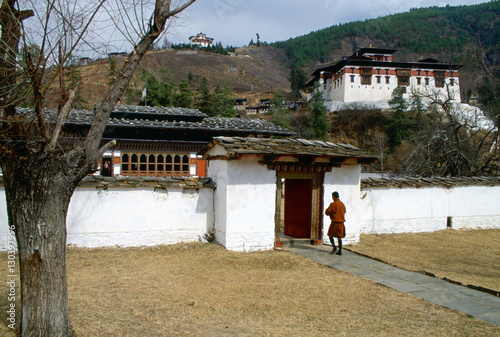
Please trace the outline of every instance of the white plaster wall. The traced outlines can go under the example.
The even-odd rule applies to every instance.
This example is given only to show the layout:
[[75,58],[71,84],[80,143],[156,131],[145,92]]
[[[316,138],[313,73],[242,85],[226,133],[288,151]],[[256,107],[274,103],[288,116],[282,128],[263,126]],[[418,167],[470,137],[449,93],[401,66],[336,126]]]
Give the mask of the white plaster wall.
[[0,186],[0,251],[6,251],[7,249],[8,231],[9,233],[8,226],[8,218],[6,204],[6,199],[5,190],[3,186]]
[[452,218],[452,228],[457,229],[469,228],[474,229],[500,228],[500,204],[497,199],[500,194],[500,186],[464,186],[447,189],[443,187],[400,188],[382,188],[362,189],[361,194],[361,210],[360,215],[361,233],[376,233],[429,232],[446,229],[448,216]]
[[228,173],[228,161],[222,160],[212,160],[208,162],[208,176],[211,177],[216,184],[216,189],[214,192],[214,222],[215,238],[218,243],[226,247],[227,225],[227,195]]
[[[130,188],[112,187],[105,191],[87,187],[77,187],[70,204],[67,221],[68,231],[68,244],[86,247],[111,246],[134,246],[170,244],[186,241],[197,241],[215,225],[217,241],[230,250],[245,251],[272,249],[274,245],[274,226],[276,179],[276,173],[257,163],[257,157],[247,157],[239,161],[211,161],[209,170],[217,186],[215,193],[212,189],[186,190],[171,188],[156,191],[152,188]],[[452,217],[452,229],[500,229],[500,186],[465,186],[448,189],[441,187],[401,188],[374,188],[359,190],[360,165],[346,165],[325,174],[324,185],[324,210],[329,206],[332,191],[338,191],[347,208],[346,221],[346,243],[358,242],[360,233],[384,233],[427,232],[445,229],[448,217]],[[8,231],[5,192],[0,186],[0,251],[6,250]],[[326,234],[330,221],[323,213],[323,241],[329,243]]]
[[276,184],[276,173],[265,166],[258,164],[260,158],[256,156],[245,156],[241,160],[233,161],[210,161],[209,168],[209,174],[217,185],[215,196],[216,211],[215,216],[216,240],[228,249],[236,251],[252,251],[270,249],[274,248],[274,227]]
[[[367,101],[390,100],[392,93],[397,86],[397,80],[396,76],[391,76],[389,85],[385,83],[385,75],[382,75],[382,83],[377,84],[375,75],[372,75],[372,85],[361,85],[361,76],[358,74],[346,74],[344,77],[344,81],[346,86],[343,101],[346,102]],[[351,83],[351,75],[355,75],[354,83]]]
[[[333,200],[331,195],[335,191],[339,192],[341,201],[346,205],[346,220],[345,224],[346,230],[346,236],[343,243],[350,243],[359,242],[360,232],[360,197],[359,199],[361,166],[359,165],[344,165],[338,168],[333,168],[331,172],[325,173],[324,184],[324,201],[323,210],[325,210]],[[327,233],[330,223],[330,218],[322,213],[323,221],[323,243],[330,243]]]
[[330,100],[339,101],[343,101],[345,96],[346,88],[348,83],[346,82],[348,79],[345,75],[341,77],[337,80],[338,85],[337,85],[336,89],[334,84],[331,88],[331,93],[329,98]]
[[[394,75],[390,75],[390,81],[388,85],[386,82],[386,74],[372,75],[372,83],[369,85],[361,85],[361,74],[345,73],[342,77],[342,84],[336,88],[334,84],[328,79],[326,89],[324,87],[323,79],[320,79],[320,85],[319,90],[322,90],[326,101],[356,102],[365,101],[375,101],[390,100],[393,92],[398,87],[398,78]],[[424,76],[420,76],[422,79],[419,86],[415,75],[410,78],[410,85],[407,90],[407,94],[404,95],[404,98],[409,99],[411,95],[412,89],[424,95],[428,94],[431,95],[435,90],[443,97],[448,97],[448,89],[452,99],[456,102],[460,103],[460,82],[458,77],[452,77],[455,82],[454,86],[450,86],[442,88],[435,88],[435,81],[433,76],[429,77],[429,85],[425,85]],[[377,76],[381,76],[381,83],[377,83]],[[450,83],[451,78],[447,77],[445,80],[446,83]],[[354,82],[351,82],[351,76],[354,76]]]
[[[187,241],[198,241],[213,227],[213,190],[208,188],[197,191],[190,189],[170,188],[156,191],[152,188],[131,188],[111,187],[107,190],[99,190],[88,187],[77,187],[70,203],[67,218],[68,244],[83,247],[122,246],[149,246],[163,244],[172,244]],[[6,212],[0,209],[0,250],[5,250],[7,237]],[[0,192],[0,208],[5,206],[5,194]]]

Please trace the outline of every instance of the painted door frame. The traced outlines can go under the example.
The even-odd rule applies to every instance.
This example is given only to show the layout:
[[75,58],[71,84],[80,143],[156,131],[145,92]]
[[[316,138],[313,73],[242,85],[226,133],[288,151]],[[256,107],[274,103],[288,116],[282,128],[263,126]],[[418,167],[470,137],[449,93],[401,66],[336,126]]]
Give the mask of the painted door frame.
[[313,183],[312,190],[312,203],[311,207],[312,211],[311,222],[311,233],[310,238],[312,242],[316,243],[322,239],[322,222],[323,200],[323,190],[324,172],[313,172],[309,173],[303,172],[283,172],[277,171],[276,194],[275,225],[275,246],[280,246],[281,238],[280,233],[280,229],[284,224],[284,183],[285,179],[311,179]]

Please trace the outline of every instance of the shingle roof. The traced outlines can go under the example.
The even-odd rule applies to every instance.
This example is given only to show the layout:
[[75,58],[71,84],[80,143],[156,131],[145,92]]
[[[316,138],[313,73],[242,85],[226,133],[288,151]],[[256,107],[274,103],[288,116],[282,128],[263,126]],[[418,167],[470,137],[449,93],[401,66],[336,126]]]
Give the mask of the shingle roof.
[[377,178],[369,178],[361,180],[361,188],[364,189],[373,188],[396,187],[400,188],[409,187],[417,188],[424,187],[440,186],[449,188],[454,187],[474,185],[481,186],[493,186],[500,185],[500,177],[488,177],[484,176],[482,177],[431,177],[427,178],[417,177],[399,177]]
[[312,156],[335,157],[366,159],[369,162],[376,161],[377,157],[371,154],[365,152],[354,146],[346,144],[338,144],[316,140],[294,139],[286,139],[250,138],[242,137],[215,137],[206,148],[199,153],[205,154],[212,148],[217,145],[222,145],[229,154],[259,154],[282,155],[295,155]]
[[209,117],[205,114],[196,109],[192,109],[175,107],[155,107],[145,106],[123,105],[116,105],[112,113],[120,113],[127,114],[125,113],[136,114],[142,114],[164,116],[166,115],[171,116],[179,116],[202,117],[202,118]]
[[[231,132],[242,132],[281,136],[294,136],[295,132],[283,128],[265,120],[241,118],[228,118],[206,117],[206,115],[196,110],[179,108],[155,108],[147,107],[117,106],[120,112],[125,113],[123,117],[118,118],[110,116],[107,127],[118,127],[175,130],[196,130],[214,132],[218,131]],[[73,110],[69,115],[66,122],[67,125],[74,125],[89,126],[93,123],[94,112],[86,110]],[[170,120],[143,118],[137,118],[141,113],[149,117],[156,115],[169,114],[172,116],[179,116],[179,120]],[[57,114],[56,110],[46,110],[45,113],[49,121],[55,122]],[[186,121],[181,119],[183,113],[187,116],[200,116],[204,118],[197,121]],[[17,109],[22,113],[32,113],[32,109]],[[134,118],[127,118],[126,112],[130,112]],[[198,113],[202,115],[195,115]]]

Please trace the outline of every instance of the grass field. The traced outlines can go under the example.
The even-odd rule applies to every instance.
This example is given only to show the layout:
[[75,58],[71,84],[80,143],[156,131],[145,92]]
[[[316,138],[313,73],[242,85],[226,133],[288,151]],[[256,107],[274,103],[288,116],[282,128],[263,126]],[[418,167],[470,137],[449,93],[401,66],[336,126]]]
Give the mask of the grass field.
[[[500,336],[500,328],[343,272],[322,266],[286,251],[271,251],[251,253],[235,253],[213,244],[180,244],[148,248],[68,249],[69,300],[72,325],[78,336],[302,336]],[[465,248],[452,245],[458,241],[454,234],[447,233],[437,241],[448,246],[447,255],[452,256]],[[497,241],[496,231],[463,232],[470,236],[483,236],[477,240],[488,248],[490,240]],[[494,273],[497,268],[498,252],[494,255],[482,254],[486,269]],[[0,296],[0,310],[5,318],[7,288],[3,281]],[[393,244],[377,236],[378,251],[388,251],[391,256],[397,253],[381,247]],[[0,324],[0,336],[16,336],[5,324]],[[6,254],[0,254],[0,264],[6,265]],[[423,249],[429,254],[442,254],[434,249]],[[416,239],[411,235],[407,241],[413,245]],[[364,242],[355,248],[363,251]],[[498,242],[491,245],[498,251]],[[431,269],[427,265],[417,269]],[[437,256],[431,261],[442,260]],[[426,243],[431,239],[424,235]],[[439,236],[443,233],[432,233]]]

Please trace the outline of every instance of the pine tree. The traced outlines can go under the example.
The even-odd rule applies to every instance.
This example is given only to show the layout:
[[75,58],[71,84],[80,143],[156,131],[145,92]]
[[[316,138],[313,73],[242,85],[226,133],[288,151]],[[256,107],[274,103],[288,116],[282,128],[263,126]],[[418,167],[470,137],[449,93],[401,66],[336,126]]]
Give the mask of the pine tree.
[[193,107],[194,95],[193,91],[191,89],[187,80],[184,80],[179,83],[179,88],[178,92],[173,95],[173,102],[174,106],[178,107],[191,108]]
[[300,68],[295,65],[291,68],[289,79],[291,86],[292,92],[292,96],[297,100],[301,98],[301,94],[300,92],[305,86],[307,82],[307,77],[304,71]]
[[203,76],[200,86],[198,90],[198,95],[196,99],[195,107],[201,111],[202,112],[208,115],[212,115],[213,107],[212,96],[209,89],[208,80],[204,77]]
[[327,109],[324,103],[323,94],[318,90],[314,90],[313,96],[310,101],[309,107],[311,112],[311,116],[309,122],[309,126],[312,134],[316,139],[325,140],[327,139],[328,135],[329,126],[327,118]]
[[386,131],[389,137],[389,143],[392,149],[401,144],[401,142],[411,136],[414,122],[410,117],[407,111],[409,106],[403,96],[403,87],[399,86],[392,92],[392,99],[388,102],[392,109],[391,114],[388,118],[388,123],[386,126]]
[[216,86],[213,97],[213,108],[212,115],[220,117],[228,117],[228,118],[236,116],[236,111],[234,107],[234,103],[235,101],[232,93],[230,89],[220,86]]
[[146,96],[143,103],[150,106],[164,106],[164,107],[173,105],[173,98],[172,89],[174,85],[171,78],[168,68],[161,68],[160,73],[161,79],[159,80],[151,74],[146,72],[143,73],[143,78],[145,78],[146,92]]

